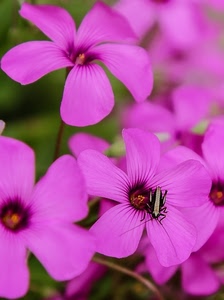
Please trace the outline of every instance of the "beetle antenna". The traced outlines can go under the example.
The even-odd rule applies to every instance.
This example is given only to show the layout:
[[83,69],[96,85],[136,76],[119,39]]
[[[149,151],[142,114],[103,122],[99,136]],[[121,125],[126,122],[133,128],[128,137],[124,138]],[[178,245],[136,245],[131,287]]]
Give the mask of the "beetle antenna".
[[149,218],[149,219],[142,223],[141,223],[134,227],[129,229],[129,230],[126,231],[120,234],[120,236],[135,229],[136,228],[137,228],[143,225],[152,220],[152,218]]

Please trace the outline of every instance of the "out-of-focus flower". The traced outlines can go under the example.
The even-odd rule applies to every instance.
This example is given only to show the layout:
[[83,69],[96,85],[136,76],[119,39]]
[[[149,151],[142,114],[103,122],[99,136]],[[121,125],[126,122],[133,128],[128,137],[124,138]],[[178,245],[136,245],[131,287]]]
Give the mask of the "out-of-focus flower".
[[99,137],[86,133],[77,133],[73,135],[72,135],[69,140],[68,143],[69,143],[69,147],[73,155],[76,157],[83,151],[87,149],[93,149],[102,152],[102,153],[107,150],[110,146],[110,144],[105,140]]
[[172,45],[178,48],[187,48],[194,45],[201,33],[202,23],[199,12],[198,14],[197,0],[131,0],[133,1],[125,0],[118,0],[114,7],[127,18],[138,36],[143,37],[152,26],[156,23],[158,23],[162,32],[168,39]]
[[222,41],[222,35],[223,29],[206,20],[206,27],[195,42],[190,48],[191,49],[185,48],[179,49],[172,45],[166,37],[158,33],[151,42],[148,47],[155,77],[159,77],[160,82],[160,86],[157,87],[159,91],[164,90],[164,86],[168,89],[180,84],[184,84],[197,85],[209,89],[217,89],[223,82],[223,78],[224,72],[222,66],[224,62],[223,50],[221,45]]
[[0,135],[1,135],[5,127],[5,122],[1,120],[0,121]]
[[88,295],[93,284],[98,280],[104,275],[106,271],[106,267],[105,267],[94,262],[90,262],[90,263],[87,269],[79,276],[68,282],[65,293],[66,299],[87,299]]
[[106,267],[98,264],[94,262],[90,262],[86,270],[80,275],[76,277],[70,281],[66,284],[66,287],[64,292],[60,294],[58,293],[49,298],[43,300],[76,300],[74,299],[81,300],[87,300],[91,289],[93,284],[98,280],[104,275],[106,271]]
[[145,226],[149,238],[157,254],[160,263],[165,266],[175,265],[187,259],[195,246],[197,234],[194,226],[181,211],[182,208],[193,207],[196,212],[197,207],[207,202],[211,182],[205,169],[199,161],[189,160],[163,172],[157,172],[160,160],[160,144],[157,138],[150,133],[139,129],[127,129],[122,131],[126,148],[127,174],[117,167],[105,155],[93,150],[85,150],[79,156],[78,161],[87,182],[87,189],[89,194],[108,198],[120,203],[108,210],[91,228],[90,232],[95,234],[97,241],[97,251],[106,255],[120,258],[133,254],[137,248]]
[[44,266],[50,275],[56,280],[68,280],[82,273],[86,268],[95,250],[95,240],[89,232],[72,223],[85,217],[88,212],[86,187],[82,174],[74,158],[68,155],[62,156],[52,164],[45,174],[34,187],[34,154],[31,148],[19,141],[6,137],[0,136],[0,238],[1,242],[0,259],[1,270],[0,275],[0,296],[7,298],[20,298],[27,292],[29,283],[29,274],[27,266],[27,250],[31,251]]
[[[156,103],[159,101],[147,101],[137,104],[130,104],[123,110],[121,118],[123,127],[130,128],[134,127],[143,129],[160,135],[163,134],[164,138],[163,149],[166,150],[178,143],[189,147],[197,152],[201,153],[201,143],[203,139],[203,130],[201,130],[200,134],[194,134],[193,129],[203,121],[207,119],[210,113],[211,103],[211,93],[206,89],[196,85],[183,85],[174,89],[171,95],[165,97],[166,99],[161,103]],[[165,106],[171,106],[168,108]],[[162,103],[165,104],[163,107]]]
[[[223,249],[224,245],[223,234],[224,224],[223,211],[218,225],[209,239],[197,252],[193,252],[189,258],[186,261],[179,265],[168,267],[164,267],[160,264],[153,248],[145,238],[140,251],[145,257],[145,262],[138,267],[139,272],[149,272],[157,284],[162,285],[166,283],[175,273],[179,269],[181,272],[181,282],[183,290],[187,293],[192,295],[203,296],[209,295],[217,292],[223,282],[224,277],[220,263],[223,261],[224,257]],[[208,218],[204,221],[208,220]]]
[[203,2],[207,5],[208,5],[209,8],[213,8],[217,10],[217,11],[224,10],[224,2],[221,0],[214,0],[212,1],[206,0]]
[[23,3],[20,11],[21,16],[34,24],[53,41],[34,41],[24,43],[13,48],[6,53],[1,60],[1,67],[4,72],[13,79],[23,84],[28,84],[37,80],[49,72],[62,68],[67,68],[69,71],[65,84],[62,102],[60,111],[63,121],[70,125],[81,126],[85,126],[97,123],[110,113],[114,105],[114,95],[109,81],[104,70],[94,61],[98,60],[104,63],[113,75],[123,82],[132,94],[136,101],[141,101],[145,100],[152,90],[153,79],[151,66],[147,52],[142,48],[137,46],[123,43],[131,39],[135,39],[135,35],[126,19],[121,15],[111,8],[100,2],[97,2],[84,18],[76,33],[75,24],[68,12],[59,7],[47,5],[32,5],[27,3]]
[[167,161],[172,164],[179,163],[185,160],[190,159],[195,159],[201,162],[205,167],[212,181],[211,189],[209,194],[209,198],[211,202],[217,210],[223,211],[224,205],[224,160],[223,156],[224,150],[224,146],[223,142],[224,138],[224,118],[219,117],[213,120],[205,132],[203,141],[201,146],[202,150],[201,156],[199,156],[195,153],[189,149],[184,147],[170,151],[164,157],[169,159],[166,161],[162,160],[161,166],[167,166]]
[[224,155],[223,157],[224,150],[224,146],[223,142],[224,138],[224,122],[213,122],[209,127],[205,134],[204,140],[202,144],[202,148],[203,156],[206,162],[206,165],[212,179],[212,187],[210,193],[210,199],[214,205],[218,208],[219,207],[222,211],[224,208]]

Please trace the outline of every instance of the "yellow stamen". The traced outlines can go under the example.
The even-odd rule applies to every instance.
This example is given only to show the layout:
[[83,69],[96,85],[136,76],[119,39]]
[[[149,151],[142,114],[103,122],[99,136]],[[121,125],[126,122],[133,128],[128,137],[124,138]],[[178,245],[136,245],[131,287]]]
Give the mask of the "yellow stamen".
[[14,224],[18,224],[20,220],[20,216],[18,214],[14,213],[13,215],[12,213],[11,219]]
[[74,63],[79,64],[83,65],[85,63],[86,57],[84,53],[82,53],[78,55],[76,59],[76,62]]
[[221,199],[223,196],[223,192],[219,191],[218,190],[216,194],[218,199]]
[[145,196],[141,194],[139,194],[133,193],[130,197],[130,201],[133,206],[137,209],[143,210],[144,209],[148,198]]
[[4,216],[2,220],[4,224],[8,227],[12,229],[16,228],[19,223],[20,223],[21,219],[20,215],[16,213],[11,214],[10,212]]

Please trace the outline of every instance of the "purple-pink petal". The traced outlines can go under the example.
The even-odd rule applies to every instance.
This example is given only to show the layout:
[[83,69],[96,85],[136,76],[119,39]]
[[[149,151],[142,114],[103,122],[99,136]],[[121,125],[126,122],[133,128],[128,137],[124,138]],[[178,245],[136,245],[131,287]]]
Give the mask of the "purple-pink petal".
[[126,149],[127,171],[128,175],[130,179],[133,184],[141,182],[150,182],[151,178],[155,175],[159,162],[160,158],[160,143],[157,137],[149,132],[139,129],[133,129],[123,129],[123,136],[125,143]]
[[159,105],[150,101],[145,101],[140,103],[133,103],[132,105],[128,105],[128,107],[122,111],[123,127],[134,128],[140,128],[152,132],[157,133],[161,132],[162,133],[167,133],[172,135],[174,134],[174,130],[176,126],[174,116],[168,109],[161,105]]
[[64,51],[59,48],[55,43],[48,41],[35,41],[23,43],[13,48],[6,53],[1,60],[1,69],[10,77],[14,80],[22,84],[28,84],[34,82],[43,76],[55,70],[71,66],[73,66],[73,64],[67,57]]
[[66,225],[62,223],[52,221],[50,224],[50,222],[42,223],[41,228],[37,228],[30,230],[26,237],[27,245],[28,249],[34,254],[47,270],[51,277],[57,280],[69,280],[76,276],[80,275],[87,267],[95,251],[95,241],[91,234],[86,230],[75,225]]
[[102,2],[98,1],[87,14],[84,18],[77,32],[77,37],[76,46],[82,49],[87,49],[92,46],[99,43],[111,41],[116,42],[131,41],[136,40],[136,36],[128,22],[125,17],[124,17],[116,11]]
[[106,267],[92,261],[91,261],[88,266],[86,270],[80,275],[69,281],[66,287],[66,291],[65,293],[68,298],[70,297],[74,299],[75,297],[79,297],[78,300],[81,300],[80,297],[83,297],[83,299],[86,299],[90,291],[93,284],[99,279],[103,276],[106,270]]
[[153,78],[152,69],[148,53],[143,48],[136,46],[132,45],[112,44],[102,44],[94,48],[94,51],[99,59],[105,64],[112,74],[116,77],[126,86],[133,96],[136,101],[140,102],[145,100],[150,94],[152,90],[153,84]]
[[61,107],[61,116],[64,122],[70,125],[77,126],[85,126],[94,124],[100,121],[108,115],[111,111],[114,105],[114,97],[112,89],[109,81],[103,69],[99,66],[95,64],[91,64],[84,66],[76,65],[70,72],[67,78],[65,85]]
[[182,284],[185,291],[190,294],[197,295],[209,295],[214,293],[219,289],[220,285],[218,277],[209,265],[198,255],[192,254],[190,258],[185,262],[182,265]]
[[[200,250],[200,254],[204,259],[206,261],[210,263],[210,264],[214,264],[218,263],[224,259],[224,250],[223,252],[224,246],[223,232],[224,218],[224,212],[223,207],[215,207],[219,212],[219,218],[218,223],[210,238]],[[207,218],[203,221],[206,222]]]
[[99,196],[105,198],[111,199],[120,202],[127,202],[128,196],[128,191],[130,184],[130,182],[126,174],[120,169],[113,164],[109,158],[99,152],[92,150],[85,150],[79,155],[78,159],[78,163],[84,175],[86,182],[87,186],[87,190],[90,195]]
[[184,207],[193,207],[202,205],[208,201],[208,195],[210,191],[211,185],[211,181],[210,177],[208,173],[201,163],[195,160],[188,160],[178,164],[175,168],[168,169],[159,173],[152,179],[151,184],[152,187],[160,186],[164,190],[168,191],[166,198],[169,203],[175,206]]
[[176,119],[177,129],[182,130],[189,130],[195,126],[200,122],[206,117],[208,116],[211,104],[210,95],[209,91],[202,87],[190,85],[183,85],[174,90],[172,97],[173,103]]
[[73,50],[74,46],[75,33],[75,25],[74,21],[68,12],[63,8],[51,5],[34,5],[27,3],[23,3],[19,12],[22,17],[30,21],[36,26],[47,36],[53,41],[62,49],[69,53],[69,52]]
[[201,34],[200,29],[200,19],[196,13],[195,8],[192,3],[188,3],[191,1],[170,1],[166,8],[160,9],[159,14],[159,22],[162,30],[166,35],[175,47],[185,49],[194,46]]
[[205,168],[206,166],[206,164],[202,157],[192,150],[191,149],[184,146],[176,146],[176,147],[170,150],[163,155],[160,160],[159,171],[162,171],[173,167],[176,165],[188,160],[193,159],[199,161]]
[[185,219],[183,214],[179,211],[173,207],[169,205],[167,208],[167,213],[165,218],[161,222],[161,223],[157,220],[150,221],[146,223],[147,232],[150,240],[154,248],[157,255],[158,259],[162,266],[168,267],[179,264],[186,260],[190,255],[192,251],[196,241],[196,231],[194,226]]
[[0,199],[0,203],[7,200],[12,199],[22,200],[24,202],[28,201],[30,197],[34,185],[35,165],[35,159],[33,150],[28,146],[22,142],[8,137],[0,136]]
[[224,2],[221,0],[213,0],[212,2],[208,0],[206,0],[205,3],[213,8],[217,9],[218,10],[224,10]]
[[137,34],[141,39],[151,27],[155,21],[157,17],[154,9],[152,5],[151,1],[147,0],[118,0],[120,1],[116,1],[114,8],[120,13],[126,17],[136,34]]
[[224,155],[223,157],[224,149],[224,142],[223,144],[224,136],[224,126],[220,124],[220,125],[216,124],[212,124],[208,129],[205,135],[204,140],[202,144],[202,147],[203,155],[208,165],[210,173],[212,177],[212,179],[217,180],[219,179],[224,180]]
[[91,135],[91,134],[79,132],[71,136],[69,140],[69,147],[72,152],[74,156],[78,157],[79,154],[84,150],[88,149],[92,149],[102,152],[107,151],[105,150],[109,148],[109,143],[105,140],[99,137]]
[[25,246],[13,236],[9,233],[3,232],[1,228],[1,236],[0,259],[0,264],[1,268],[0,277],[0,297],[8,299],[16,299],[24,296],[28,292],[29,286],[29,271],[27,265],[27,252]]
[[137,248],[145,226],[145,223],[141,220],[143,216],[132,207],[128,204],[120,204],[116,205],[99,218],[97,222],[90,228],[90,232],[95,235],[96,239],[96,251],[100,253],[105,255],[119,258],[126,257],[134,253]]
[[213,203],[208,199],[206,203],[198,207],[190,208],[186,208],[180,209],[183,214],[187,219],[190,222],[194,225],[198,233],[197,236],[197,240],[194,247],[194,252],[200,249],[205,243],[213,233],[215,229],[216,228],[220,213],[219,209],[213,205]]
[[145,249],[146,263],[147,269],[150,273],[157,284],[162,285],[164,284],[174,275],[178,268],[178,265],[167,267],[162,266],[159,262],[155,251],[150,244],[149,246],[148,244],[148,248]]
[[69,155],[63,155],[51,165],[46,174],[36,185],[31,201],[32,206],[36,213],[35,215],[38,222],[41,220],[44,221],[49,220],[63,220],[72,222],[81,220],[87,215],[88,211],[87,200],[88,200],[85,182],[80,169],[74,158]]

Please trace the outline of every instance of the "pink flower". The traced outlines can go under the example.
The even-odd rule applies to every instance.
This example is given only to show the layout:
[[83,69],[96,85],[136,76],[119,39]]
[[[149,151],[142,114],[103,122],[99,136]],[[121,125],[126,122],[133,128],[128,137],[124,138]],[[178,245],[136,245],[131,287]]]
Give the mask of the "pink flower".
[[[189,149],[184,147],[179,148],[177,154],[175,150],[169,152],[169,161],[172,161],[172,163],[179,163],[184,160],[189,159],[195,159],[199,161],[204,165],[208,172],[210,176],[212,183],[211,189],[209,194],[209,198],[214,207],[218,211],[224,211],[224,160],[223,156],[224,150],[224,146],[223,142],[224,138],[224,118],[217,118],[212,121],[205,133],[203,142],[201,146],[202,150],[202,157],[198,155]],[[163,162],[163,167],[165,163],[167,166],[167,162]]]
[[137,248],[145,226],[149,238],[157,254],[160,263],[165,266],[171,266],[182,262],[187,259],[195,246],[197,233],[194,226],[182,212],[180,208],[195,207],[196,212],[197,207],[207,202],[211,182],[205,169],[199,161],[188,160],[170,169],[158,173],[157,171],[160,160],[160,144],[157,138],[148,132],[138,129],[127,129],[122,131],[126,148],[127,174],[117,167],[105,155],[93,150],[85,150],[78,156],[78,162],[85,176],[87,184],[87,190],[89,194],[111,199],[119,203],[109,210],[91,227],[90,232],[95,234],[97,241],[97,251],[105,255],[121,258],[133,254]]
[[34,154],[31,148],[19,141],[1,135],[0,140],[0,218],[0,263],[1,267],[0,278],[0,296],[8,299],[21,297],[27,292],[29,283],[29,274],[27,266],[27,250],[31,251],[44,266],[50,275],[56,280],[68,280],[82,273],[86,268],[95,250],[95,241],[89,232],[72,223],[85,217],[88,211],[86,190],[84,180],[75,159],[68,155],[64,155],[52,164],[44,177],[34,187]]
[[213,0],[212,2],[208,0],[205,0],[205,6],[206,4],[209,8],[209,9],[213,8],[217,10],[217,11],[224,10],[224,2],[221,0]]
[[5,127],[5,122],[1,120],[0,121],[0,135],[1,135]]
[[[181,282],[183,290],[188,294],[197,295],[209,295],[215,293],[219,289],[224,278],[221,263],[224,259],[223,246],[224,248],[223,229],[223,211],[218,225],[209,239],[197,252],[192,253],[188,259],[180,265],[168,267],[164,267],[159,263],[154,250],[147,242],[145,238],[143,241],[141,251],[145,258],[145,264],[140,265],[141,270],[150,272],[150,273],[157,284],[162,285],[170,279],[179,268],[181,272]],[[206,226],[206,222],[210,222],[210,216],[207,214],[201,224],[201,227]]]
[[125,0],[118,0],[114,7],[127,18],[138,36],[143,37],[147,32],[157,21],[163,34],[167,36],[170,42],[177,48],[185,48],[194,45],[194,44],[200,36],[202,23],[198,8],[196,4],[197,0],[131,0],[133,1]]
[[[97,2],[85,17],[76,33],[75,24],[68,12],[59,7],[47,5],[32,5],[24,2],[20,11],[21,16],[35,24],[41,31],[49,37],[52,41],[34,41],[24,43],[13,48],[2,57],[1,64],[1,68],[5,72],[14,80],[24,84],[28,84],[37,80],[49,72],[62,68],[68,68],[70,71],[66,80],[60,112],[63,121],[70,125],[85,126],[97,123],[110,113],[114,105],[114,95],[109,81],[103,69],[93,61],[97,60],[103,62],[114,76],[124,83],[137,101],[144,101],[151,91],[153,80],[151,66],[147,52],[143,49],[137,46],[124,44],[125,41],[136,38],[129,24],[123,16],[101,2]],[[117,45],[113,42],[121,42]],[[113,43],[105,43],[109,41]]]
[[[142,103],[134,103],[125,109],[122,114],[122,122],[124,127],[129,128],[136,127],[156,133],[163,137],[165,142],[164,148],[170,147],[177,143],[180,143],[200,152],[201,144],[203,136],[198,134],[193,133],[193,128],[208,117],[211,109],[211,94],[208,90],[197,85],[188,85],[184,84],[174,89],[171,95],[165,96],[164,106],[158,103],[158,99],[153,98],[153,102],[146,101]],[[172,108],[170,110],[166,108],[167,102],[169,103]]]
[[76,157],[84,150],[89,149],[94,149],[103,153],[105,151],[110,147],[110,144],[105,140],[99,137],[86,133],[79,132],[71,136],[68,142],[70,150],[71,150],[72,154]]
[[224,123],[222,119],[212,122],[207,130],[205,134],[204,140],[202,144],[202,150],[203,156],[205,160],[207,168],[210,174],[212,181],[212,185],[210,193],[210,199],[217,209],[219,209],[223,211],[224,207],[224,159],[223,155],[224,151],[224,146],[223,142],[224,136]]
[[98,264],[94,262],[90,262],[90,263],[85,271],[79,276],[75,278],[69,282],[68,283],[66,287],[65,295],[66,295],[65,299],[80,299],[87,300],[91,289],[93,284],[99,280],[106,272],[106,267]]

